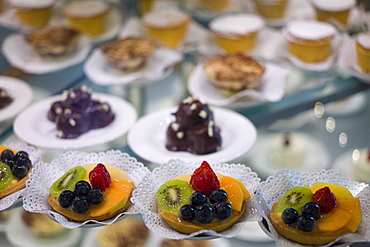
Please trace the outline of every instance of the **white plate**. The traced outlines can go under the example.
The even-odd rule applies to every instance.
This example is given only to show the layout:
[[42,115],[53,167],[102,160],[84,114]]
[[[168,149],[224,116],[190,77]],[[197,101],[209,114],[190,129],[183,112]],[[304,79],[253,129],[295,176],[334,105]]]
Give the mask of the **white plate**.
[[215,125],[221,127],[222,145],[220,150],[206,155],[198,155],[182,151],[170,151],[165,148],[166,136],[166,131],[170,123],[174,121],[174,116],[170,114],[175,112],[178,108],[165,109],[142,117],[138,121],[131,129],[128,134],[128,143],[133,152],[145,159],[151,162],[160,164],[168,162],[171,159],[181,159],[190,162],[197,162],[205,160],[211,163],[221,163],[230,161],[239,157],[248,152],[255,142],[257,135],[256,129],[252,122],[240,114],[230,110],[212,107],[211,109],[214,115]]
[[34,52],[31,47],[24,38],[24,34],[20,34],[16,33],[8,36],[4,41],[2,47],[3,54],[11,65],[22,70],[27,73],[34,74],[43,74],[53,72],[83,62],[87,56],[90,50],[92,45],[89,39],[83,36],[82,36],[76,49],[73,53],[69,55],[59,59],[47,59],[43,58]]
[[[276,173],[284,169],[280,166],[270,163],[269,157],[271,146],[272,141],[276,134],[264,134],[259,136],[255,145],[249,154],[251,159],[251,167],[262,177],[267,177]],[[308,135],[302,133],[298,133],[306,139],[307,143],[307,153],[305,161],[302,165],[292,168],[296,171],[301,172],[313,172],[318,171],[322,169],[328,168],[330,161],[330,156],[328,151],[326,147],[318,140]]]
[[264,102],[277,102],[284,96],[286,79],[289,72],[290,71],[286,69],[271,63],[266,63],[265,66],[266,70],[261,79],[261,84],[255,89],[247,89],[232,95],[227,95],[221,90],[215,87],[205,74],[203,68],[203,63],[198,63],[189,76],[188,83],[188,89],[191,94],[196,97],[204,100],[209,104],[217,106],[243,107],[255,105]]
[[367,98],[365,92],[361,92],[356,94],[342,100],[336,101],[325,105],[325,114],[329,114],[333,116],[340,116],[345,117],[352,116],[359,113],[365,109],[367,104],[366,105]]
[[[96,237],[98,236],[99,231],[101,231],[100,227],[95,229],[89,230],[82,242],[82,243],[81,247],[101,247],[97,241]],[[165,239],[149,231],[149,234],[148,239],[144,245],[141,247],[159,247],[162,242]],[[212,247],[230,247],[230,243],[225,239],[219,238],[218,239],[208,240],[212,242]]]
[[346,38],[343,42],[342,48],[341,49],[339,53],[338,63],[346,72],[355,77],[359,79],[365,83],[370,84],[370,73],[365,74],[360,68],[357,64],[357,57],[356,53],[355,40],[347,37]]
[[0,110],[0,122],[11,118],[15,116],[25,107],[32,101],[33,96],[33,92],[31,87],[25,82],[17,78],[6,76],[0,76],[0,88],[4,88],[13,99],[13,102],[4,108]]
[[22,219],[23,208],[18,208],[12,213],[8,222],[5,232],[8,240],[13,246],[22,247],[51,247],[49,246],[58,247],[66,247],[75,246],[80,239],[82,233],[80,229],[69,230],[68,229],[66,233],[56,237],[48,238],[36,238],[30,230],[24,223]]
[[137,119],[137,113],[134,107],[128,102],[116,96],[100,93],[92,93],[92,99],[99,99],[106,102],[111,106],[112,110],[115,114],[115,119],[111,124],[103,128],[92,130],[74,139],[63,139],[57,138],[55,134],[56,124],[47,119],[47,112],[49,111],[51,103],[61,99],[62,95],[53,96],[42,100],[33,104],[16,117],[14,124],[14,132],[19,138],[28,143],[40,147],[54,149],[77,149],[89,147],[115,140],[125,134]]
[[99,48],[95,49],[84,65],[84,70],[86,75],[93,83],[104,86],[111,85],[123,85],[131,83],[140,84],[147,84],[163,78],[169,75],[173,70],[173,65],[181,61],[183,57],[182,53],[162,47],[157,50],[144,68],[138,72],[126,73],[114,68],[107,62],[104,56]]
[[[352,180],[357,181],[352,171],[354,165],[352,159],[352,155],[354,150],[350,150],[343,153],[334,160],[332,167],[332,169],[338,172],[351,179]],[[365,182],[363,181],[358,181],[361,182]]]
[[240,233],[234,237],[245,241],[254,242],[269,242],[273,241],[261,228],[258,222],[257,221],[253,222],[247,222]]

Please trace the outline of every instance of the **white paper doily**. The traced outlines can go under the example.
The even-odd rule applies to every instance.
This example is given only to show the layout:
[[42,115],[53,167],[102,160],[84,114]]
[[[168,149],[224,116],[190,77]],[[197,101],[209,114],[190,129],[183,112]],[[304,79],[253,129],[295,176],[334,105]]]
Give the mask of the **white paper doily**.
[[213,85],[213,84],[207,77],[203,69],[204,65],[203,63],[198,63],[189,76],[188,83],[188,91],[194,96],[202,99],[212,105],[220,106],[241,107],[250,106],[265,102],[276,102],[282,99],[284,95],[286,79],[289,72],[289,70],[271,63],[265,63],[265,72],[261,79],[261,83],[256,89],[247,89],[231,95],[227,95],[221,90]]
[[247,207],[245,212],[241,219],[230,228],[222,232],[218,233],[208,230],[202,230],[188,235],[180,233],[168,227],[157,212],[156,193],[159,187],[164,183],[179,175],[192,174],[194,170],[200,166],[200,163],[187,163],[184,161],[178,159],[162,164],[153,170],[152,174],[145,177],[143,181],[134,192],[133,195],[132,201],[139,207],[145,223],[150,230],[159,235],[165,238],[176,239],[201,239],[204,234],[210,238],[222,237],[229,238],[233,237],[240,232],[246,221],[256,221],[260,219],[258,212],[255,209],[256,202],[254,198],[254,192],[260,180],[254,171],[242,164],[230,164],[224,163],[210,164],[214,172],[235,178],[242,182],[248,190],[251,195],[251,199],[247,200]]
[[[38,150],[33,146],[23,143],[12,143],[8,144],[2,144],[0,145],[5,146],[13,149],[17,151],[26,151],[28,154],[30,159],[33,166],[34,167],[38,165],[38,163],[42,161],[42,151]],[[23,189],[10,195],[4,198],[0,199],[0,211],[7,209],[16,203],[18,203],[20,198],[24,195],[24,193],[25,189]]]
[[67,171],[72,168],[81,165],[82,166],[93,163],[99,163],[108,164],[119,168],[125,170],[131,179],[136,189],[145,176],[149,176],[149,169],[145,167],[142,163],[138,162],[134,157],[130,157],[127,153],[123,153],[118,150],[109,150],[105,152],[95,153],[87,153],[75,151],[69,151],[61,155],[50,163],[40,162],[34,169],[27,184],[23,199],[24,208],[28,211],[38,213],[42,213],[47,215],[67,228],[88,227],[107,225],[111,224],[132,214],[136,214],[139,212],[139,208],[133,203],[125,212],[121,213],[113,218],[103,221],[90,220],[83,222],[74,222],[69,220],[60,214],[52,210],[47,200],[49,193],[49,189],[54,181],[55,181]]
[[355,77],[359,79],[363,82],[369,84],[370,82],[370,73],[364,73],[361,69],[357,64],[357,57],[356,52],[355,39],[353,38],[346,37],[343,42],[343,44],[340,51],[339,52],[338,59],[338,63],[346,72]]
[[[204,42],[207,35],[207,32],[204,27],[201,26],[194,21],[189,24],[188,30],[182,45],[179,46],[176,50],[183,52],[187,52],[191,51],[195,49],[203,42]],[[134,37],[147,35],[145,28],[142,23],[141,20],[135,17],[130,17],[132,18],[128,19],[121,31],[119,32],[118,37],[122,39],[122,38],[126,38],[132,36]]]
[[264,229],[276,242],[277,246],[304,246],[294,242],[293,242],[283,237],[279,234],[276,231],[269,220],[268,216],[272,207],[275,202],[279,201],[282,196],[290,189],[297,186],[302,186],[311,185],[316,182],[323,182],[336,184],[344,186],[356,197],[360,199],[362,214],[362,222],[356,234],[354,233],[348,234],[327,245],[328,246],[332,245],[335,242],[351,242],[355,240],[370,240],[369,230],[370,222],[370,189],[369,185],[352,181],[341,174],[331,170],[323,170],[313,173],[301,173],[290,170],[283,170],[270,177],[265,181],[261,182],[258,186],[256,195],[256,199],[259,203],[261,216],[267,221],[268,229]]
[[88,38],[82,36],[79,41],[78,45],[73,53],[65,57],[58,59],[47,59],[43,58],[37,54],[33,51],[31,46],[26,41],[23,34],[10,34],[4,41],[2,47],[3,54],[11,65],[24,71],[31,74],[43,74],[48,73],[72,66],[73,65],[80,63],[85,59],[89,52],[91,48],[91,43]]
[[127,73],[113,67],[108,62],[99,48],[95,49],[84,65],[84,70],[86,75],[93,83],[104,86],[113,85],[122,85],[131,83],[142,84],[147,84],[160,79],[168,75],[169,68],[182,60],[183,56],[180,52],[162,47],[157,49],[144,68],[137,72]]

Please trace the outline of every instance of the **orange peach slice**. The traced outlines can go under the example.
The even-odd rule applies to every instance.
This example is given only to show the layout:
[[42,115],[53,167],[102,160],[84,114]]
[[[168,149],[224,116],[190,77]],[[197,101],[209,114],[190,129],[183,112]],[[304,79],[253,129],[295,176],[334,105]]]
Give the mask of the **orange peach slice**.
[[225,190],[228,195],[228,200],[227,200],[231,205],[233,209],[234,210],[240,212],[241,210],[244,199],[244,194],[241,188],[238,183],[234,182],[231,182],[220,187],[220,189]]
[[337,199],[337,208],[341,209],[352,214],[351,219],[345,226],[347,228],[352,232],[356,232],[358,228],[362,221],[362,213],[360,205],[360,200],[357,198],[349,198],[345,199]]
[[351,221],[352,215],[352,214],[342,209],[338,208],[334,208],[330,213],[317,220],[317,226],[320,232],[334,232],[344,227]]
[[234,178],[226,176],[222,176],[220,180],[220,187],[222,187],[230,183],[236,182],[239,185],[243,192],[243,200],[246,200],[250,198],[251,196],[250,194],[242,182]]

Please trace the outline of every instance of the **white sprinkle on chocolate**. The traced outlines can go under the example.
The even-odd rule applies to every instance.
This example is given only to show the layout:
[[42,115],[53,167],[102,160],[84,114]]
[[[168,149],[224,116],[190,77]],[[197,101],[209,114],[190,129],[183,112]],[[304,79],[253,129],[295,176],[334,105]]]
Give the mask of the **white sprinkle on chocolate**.
[[193,102],[194,100],[194,98],[190,96],[188,97],[181,102],[186,103],[188,103],[189,104]]
[[56,132],[56,136],[60,138],[63,136],[63,132],[61,130],[57,130]]
[[108,112],[110,109],[109,105],[107,104],[102,104],[102,109],[106,112]]
[[68,90],[64,90],[62,94],[62,97],[64,101],[68,96],[69,92]]
[[180,131],[176,133],[176,137],[179,139],[182,139],[184,136],[184,132],[182,131]]
[[69,119],[69,121],[68,121],[71,126],[74,127],[76,126],[76,121],[73,119]]
[[207,112],[205,110],[201,110],[198,115],[202,118],[205,119],[207,118]]
[[65,109],[64,110],[64,114],[69,115],[72,113],[72,110],[68,108],[67,108]]
[[195,109],[196,111],[197,106],[196,103],[193,103],[192,105],[191,103],[190,110],[194,111]]
[[71,97],[69,98],[75,99],[76,97],[76,95],[74,91],[70,91],[69,96]]
[[172,127],[173,131],[177,132],[179,130],[180,126],[179,124],[174,122],[174,123],[171,124],[171,129]]
[[81,89],[83,92],[88,92],[89,88],[88,89],[87,85],[83,85],[82,84]]
[[212,121],[210,121],[208,125],[208,135],[209,137],[213,137],[214,134],[213,129],[214,122]]
[[58,107],[55,109],[55,113],[58,115],[62,113],[63,111],[64,110],[60,107]]

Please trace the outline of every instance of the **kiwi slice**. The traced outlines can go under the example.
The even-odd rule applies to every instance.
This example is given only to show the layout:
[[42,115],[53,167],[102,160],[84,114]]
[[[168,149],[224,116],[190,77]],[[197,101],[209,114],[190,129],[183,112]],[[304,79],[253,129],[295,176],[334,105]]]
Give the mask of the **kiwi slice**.
[[65,190],[69,190],[73,191],[76,183],[84,179],[87,173],[86,169],[84,167],[80,166],[75,166],[77,167],[74,167],[68,171],[66,173],[53,183],[49,190],[51,195],[57,198],[61,192]]
[[175,179],[167,182],[160,186],[157,192],[157,197],[158,203],[162,209],[166,210],[172,213],[178,213],[182,206],[190,203],[190,197],[193,191],[191,186],[188,182],[181,180]]
[[8,187],[12,184],[13,179],[15,179],[11,170],[9,166],[4,163],[0,163],[0,190],[2,190]]
[[311,201],[312,201],[312,192],[310,189],[302,187],[295,187],[286,192],[285,194],[282,198],[278,203],[276,207],[276,211],[278,212],[282,212],[287,208],[291,208],[295,209],[298,213],[301,213],[301,208],[307,203]]

